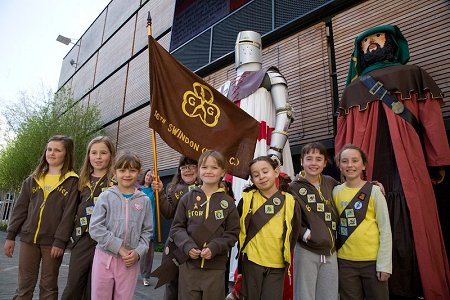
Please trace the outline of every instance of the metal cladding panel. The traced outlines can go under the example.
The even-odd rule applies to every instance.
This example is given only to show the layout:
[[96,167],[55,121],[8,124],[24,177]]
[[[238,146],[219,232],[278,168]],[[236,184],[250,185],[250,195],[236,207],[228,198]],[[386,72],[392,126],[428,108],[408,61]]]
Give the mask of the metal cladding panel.
[[[129,69],[127,81],[127,85],[125,105],[124,112],[127,112],[149,101],[149,95],[150,91],[149,86],[149,65],[148,48],[140,54],[134,58],[129,64]],[[166,49],[169,47],[170,39],[170,34],[167,34],[158,41],[162,47]]]
[[104,82],[94,90],[90,94],[90,103],[95,103],[100,110],[102,123],[104,124],[122,115],[125,89],[125,84],[127,67],[126,65],[120,69],[120,70],[110,77]]
[[71,90],[72,84],[72,77],[65,85],[61,87],[61,91],[66,90]]
[[205,31],[183,47],[176,50],[171,53],[184,65],[191,70],[195,70],[209,63],[210,37],[211,31]]
[[73,65],[69,62],[72,61],[77,62],[77,60],[79,49],[78,42],[77,44],[73,46],[71,50],[68,53],[63,60],[62,64],[61,69],[58,86],[58,89],[64,85],[69,78],[73,76],[75,72],[78,65]]
[[306,0],[301,1],[287,0],[277,0],[275,7],[275,27],[279,27],[297,18],[305,15],[309,13],[319,7],[323,5],[335,1],[333,0]]
[[140,0],[114,0],[109,3],[107,8],[107,12],[106,19],[103,41],[105,41],[126,21],[140,6]]
[[[150,165],[153,169],[153,156],[151,130],[149,127],[150,106],[147,106],[142,109],[120,120],[118,141],[117,146],[117,150],[130,150],[137,153],[141,159],[143,164],[143,169],[147,169]],[[179,154],[162,141],[158,134],[156,134],[156,144],[158,168],[160,170],[170,169],[171,168],[176,167],[179,159]]]
[[80,53],[78,58],[78,62],[80,65],[86,62],[92,54],[94,54],[100,47],[102,43],[103,30],[104,30],[106,14],[106,8],[98,17],[81,38]]
[[[319,23],[271,46],[263,49],[263,67],[277,66],[287,81],[290,102],[294,110],[294,121],[289,129],[289,140],[291,146],[300,146],[313,141],[327,140],[333,138],[333,114],[330,77],[329,72],[329,63],[327,53],[327,46],[324,23]],[[204,78],[218,88],[222,83],[235,77],[234,65],[230,65]]]
[[95,84],[97,84],[108,76],[131,57],[132,51],[132,45],[135,27],[135,18],[132,18],[102,47],[99,52],[97,68],[95,79]]
[[82,68],[73,76],[72,81],[72,88],[73,98],[77,100],[81,98],[93,88],[95,68],[97,57],[95,54],[89,61],[84,64]]
[[160,38],[158,41],[158,42],[162,47],[168,51],[168,50],[170,46],[171,32],[168,33]]
[[108,126],[103,129],[105,133],[105,135],[111,138],[113,142],[117,149],[117,142],[118,126],[119,122],[115,122]]
[[204,80],[217,89],[221,88],[220,87],[223,83],[236,77],[236,72],[234,63],[233,65],[229,65],[229,66],[217,71],[214,73],[205,77]]
[[148,50],[146,50],[133,59],[129,64],[129,69],[127,81],[127,86],[124,112],[127,112],[135,108],[144,103],[149,101],[149,63]]
[[135,53],[141,50],[142,48],[147,47],[148,43],[147,22],[148,12],[150,12],[152,20],[152,36],[157,37],[172,26],[174,9],[175,4],[175,0],[171,0],[169,1],[151,1],[147,2],[144,6],[140,8],[137,19],[134,52]]
[[289,99],[294,111],[294,120],[289,129],[289,140],[291,146],[302,145],[314,141],[326,140],[333,137],[333,102],[331,92],[331,85],[329,73],[329,65],[327,49],[326,29],[324,23],[319,23],[300,32],[295,35],[276,44],[264,50],[263,67],[268,67],[272,65],[278,66],[280,71],[286,79],[288,84]]
[[258,32],[262,35],[272,30],[272,0],[259,0],[251,2],[247,5],[217,24],[213,27],[212,56],[211,60],[213,61],[233,51],[235,45],[237,34],[241,31],[246,30],[250,30]]
[[[337,73],[339,88],[339,97],[341,97],[344,88],[347,75],[349,62],[354,40],[359,34],[372,27],[383,24],[393,24],[399,27],[407,40],[409,45],[411,58],[409,64],[417,65],[425,69],[436,82],[443,92],[445,104],[442,109],[444,118],[450,118],[450,82],[448,75],[450,71],[450,32],[450,2],[446,0],[416,1],[399,0],[395,1],[379,0],[370,0],[353,7],[335,16],[332,20],[336,54]],[[382,14],[378,13],[380,6],[384,8]]]

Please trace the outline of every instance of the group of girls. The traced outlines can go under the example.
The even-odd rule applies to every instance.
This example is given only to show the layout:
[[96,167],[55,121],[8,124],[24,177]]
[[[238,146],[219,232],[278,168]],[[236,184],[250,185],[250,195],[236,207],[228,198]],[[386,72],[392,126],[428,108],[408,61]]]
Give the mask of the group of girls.
[[301,164],[303,169],[291,185],[291,191],[297,198],[302,208],[302,224],[298,241],[295,246],[294,267],[294,299],[389,299],[387,280],[392,272],[391,250],[392,242],[388,211],[386,201],[380,189],[381,184],[373,185],[366,181],[365,171],[367,163],[367,157],[361,149],[351,144],[345,145],[335,158],[343,179],[343,184],[339,184],[334,178],[321,174],[327,164],[328,158],[326,148],[320,143],[310,143],[303,147],[301,154]]
[[282,176],[276,163],[268,157],[257,157],[249,163],[249,172],[252,185],[245,189],[237,209],[234,201],[222,184],[226,171],[226,161],[219,152],[212,150],[205,151],[197,162],[182,156],[176,175],[164,194],[162,181],[155,179],[150,170],[145,173],[142,191],[136,188],[136,181],[141,170],[140,159],[134,154],[126,152],[114,159],[115,153],[113,143],[106,137],[95,138],[89,145],[79,179],[73,171],[73,142],[69,137],[55,136],[49,140],[38,167],[24,182],[9,225],[4,249],[6,256],[12,256],[16,237],[20,232],[19,279],[15,299],[31,299],[41,264],[40,299],[56,299],[58,295],[57,278],[65,246],[72,248],[67,285],[62,299],[133,299],[140,262],[145,285],[148,278],[152,259],[153,189],[161,192],[161,212],[167,218],[174,218],[169,237],[187,258],[179,267],[178,280],[166,285],[165,299],[223,299],[225,294],[224,280],[228,254],[232,246],[239,240],[239,270],[242,275],[242,284],[239,295],[240,299],[282,299],[284,278],[294,253],[294,282],[296,299],[338,299],[338,293],[341,299],[388,299],[387,280],[392,272],[390,227],[386,203],[379,187],[366,182],[364,175],[367,160],[363,151],[352,145],[346,145],[337,155],[337,162],[345,182],[340,185],[332,178],[322,174],[328,159],[326,150],[321,143],[310,143],[302,149],[301,160],[303,170],[293,182]]
[[74,143],[70,137],[57,135],[49,139],[38,166],[24,182],[9,223],[4,249],[5,255],[11,257],[14,252],[16,235],[20,235],[19,271],[18,284],[14,299],[32,299],[40,270],[39,299],[58,299],[58,287],[57,282],[64,251],[66,246],[71,249],[68,278],[66,287],[61,299],[133,299],[139,268],[137,261],[141,261],[144,279],[148,277],[153,259],[151,246],[152,232],[152,206],[154,198],[148,187],[152,177],[151,171],[146,173],[142,190],[136,188],[136,181],[141,171],[141,163],[138,156],[129,152],[123,152],[115,158],[115,147],[108,137],[102,136],[94,138],[88,145],[86,154],[79,176],[74,172]]
[[[243,277],[237,299],[282,299],[284,278],[294,255],[294,272],[293,276],[296,299],[388,299],[387,279],[392,272],[391,253],[392,241],[386,202],[379,186],[367,182],[365,176],[367,160],[365,153],[355,145],[346,145],[339,153],[336,159],[344,181],[341,185],[333,178],[322,174],[328,160],[326,148],[321,143],[310,143],[303,148],[301,155],[303,170],[293,182],[281,175],[277,164],[267,156],[257,157],[248,164],[252,185],[245,189],[237,208],[232,203],[221,182],[226,171],[224,158],[216,151],[207,151],[200,157],[197,170],[193,162],[187,167],[180,161],[180,171],[198,173],[200,187],[193,180],[190,193],[186,182],[178,182],[178,189],[172,186],[171,207],[176,207],[174,221],[169,235],[176,245],[188,258],[181,264],[178,285],[169,284],[171,293],[179,287],[178,294],[168,294],[166,289],[165,299],[221,299],[224,292],[225,258],[235,241],[239,241],[239,271]],[[240,216],[237,222],[235,208]],[[199,230],[208,232],[199,235]]]

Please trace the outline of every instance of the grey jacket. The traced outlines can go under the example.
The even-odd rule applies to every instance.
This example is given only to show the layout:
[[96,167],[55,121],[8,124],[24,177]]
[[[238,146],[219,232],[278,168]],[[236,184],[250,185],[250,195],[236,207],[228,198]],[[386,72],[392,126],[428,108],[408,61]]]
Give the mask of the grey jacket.
[[134,195],[129,199],[125,198],[119,190],[117,186],[114,186],[101,193],[97,200],[91,219],[89,229],[91,237],[98,243],[96,248],[117,257],[119,250],[122,245],[129,250],[133,249],[142,257],[147,251],[152,234],[153,226],[151,206],[148,198],[142,191],[136,191]]

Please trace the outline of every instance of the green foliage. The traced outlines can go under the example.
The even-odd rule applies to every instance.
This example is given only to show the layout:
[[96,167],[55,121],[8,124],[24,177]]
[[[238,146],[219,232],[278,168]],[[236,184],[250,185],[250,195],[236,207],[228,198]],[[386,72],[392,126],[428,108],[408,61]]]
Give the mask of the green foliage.
[[23,180],[34,170],[45,148],[47,140],[52,136],[58,134],[70,136],[75,140],[75,153],[76,171],[80,167],[84,156],[87,143],[96,135],[100,134],[99,129],[101,125],[99,110],[94,106],[82,105],[82,101],[76,102],[68,91],[63,90],[52,96],[42,99],[40,103],[26,103],[22,100],[24,107],[18,106],[8,109],[5,115],[15,135],[0,152],[0,189],[7,190],[18,190]]

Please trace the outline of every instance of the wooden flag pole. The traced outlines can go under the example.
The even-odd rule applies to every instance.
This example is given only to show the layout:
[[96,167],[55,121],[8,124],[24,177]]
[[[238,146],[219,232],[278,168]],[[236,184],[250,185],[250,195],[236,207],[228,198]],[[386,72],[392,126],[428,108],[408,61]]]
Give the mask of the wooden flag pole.
[[[157,162],[156,142],[156,138],[155,131],[152,127],[151,131],[152,137],[153,162],[154,160],[154,174],[157,181],[159,181]],[[155,190],[156,209],[157,231],[157,236],[158,242],[161,242],[162,238],[161,239],[160,219],[159,190],[157,190],[159,189]],[[148,12],[147,25],[149,43],[152,36],[152,22],[150,14],[150,12]],[[149,97],[151,94],[151,89],[150,85],[151,79],[150,65],[149,68]],[[150,49],[150,45],[148,46],[149,58],[149,65],[150,63],[150,55],[151,57]]]

